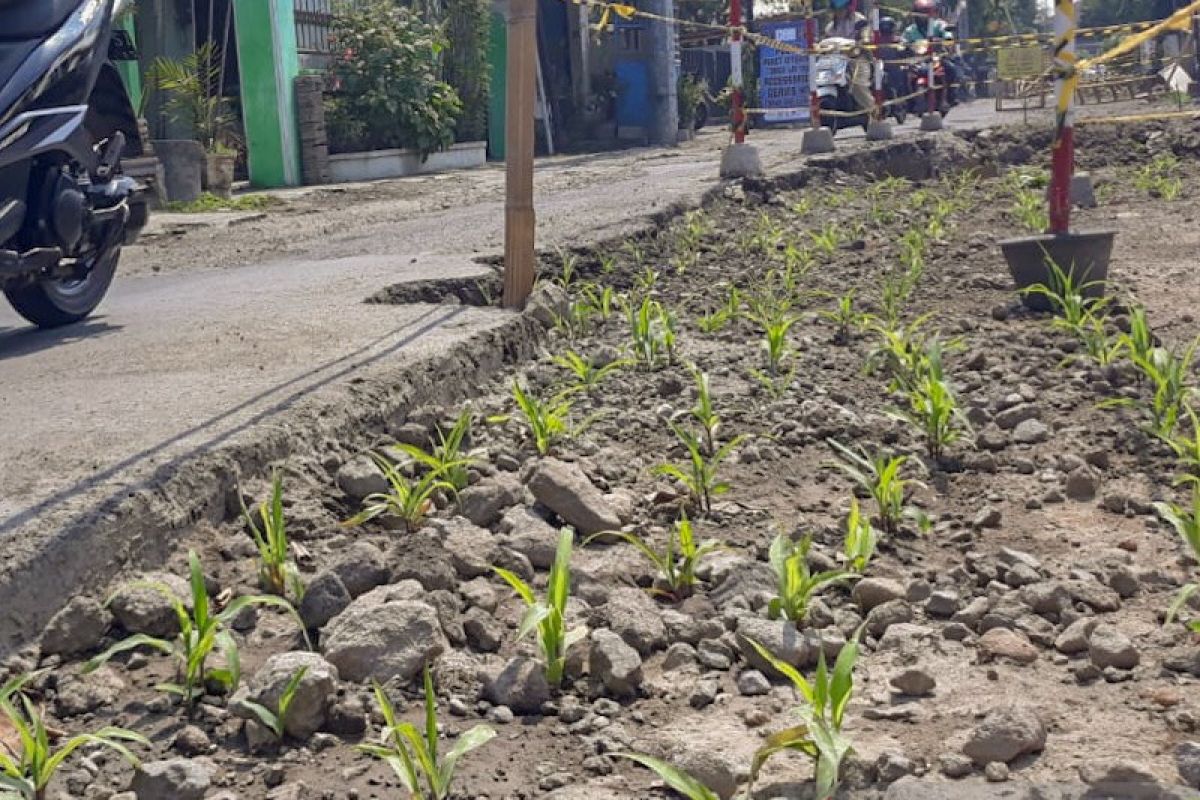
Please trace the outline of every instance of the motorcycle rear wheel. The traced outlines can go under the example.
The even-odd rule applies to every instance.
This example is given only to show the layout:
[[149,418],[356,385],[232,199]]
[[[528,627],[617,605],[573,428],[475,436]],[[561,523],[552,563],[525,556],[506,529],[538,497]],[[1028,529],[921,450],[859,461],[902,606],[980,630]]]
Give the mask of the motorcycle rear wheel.
[[5,290],[6,297],[15,310],[25,319],[41,328],[55,328],[81,321],[92,314],[105,296],[112,282],[120,256],[120,247],[116,246],[106,253],[97,257],[97,262],[83,279],[44,279],[32,284],[14,289]]

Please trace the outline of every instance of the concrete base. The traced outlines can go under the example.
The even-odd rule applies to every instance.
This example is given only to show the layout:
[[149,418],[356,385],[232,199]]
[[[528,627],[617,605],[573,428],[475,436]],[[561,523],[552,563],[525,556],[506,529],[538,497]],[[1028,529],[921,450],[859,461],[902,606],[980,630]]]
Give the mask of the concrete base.
[[894,135],[893,128],[890,122],[883,120],[877,120],[869,123],[866,133],[866,139],[869,141],[882,141],[891,140]]
[[720,168],[720,177],[724,179],[731,179],[762,176],[763,172],[762,164],[758,151],[751,143],[732,143],[723,150]]
[[1070,199],[1073,205],[1080,208],[1094,208],[1098,205],[1090,173],[1082,172],[1073,176],[1070,185]]
[[453,143],[447,150],[431,153],[423,160],[419,151],[408,149],[395,149],[329,155],[329,169],[331,180],[338,183],[376,180],[483,166],[486,162],[486,142]]
[[830,153],[835,150],[833,131],[827,127],[805,129],[801,144],[801,153],[807,155]]
[[943,120],[942,115],[938,112],[931,112],[922,115],[921,119],[920,130],[923,132],[933,132],[943,130]]

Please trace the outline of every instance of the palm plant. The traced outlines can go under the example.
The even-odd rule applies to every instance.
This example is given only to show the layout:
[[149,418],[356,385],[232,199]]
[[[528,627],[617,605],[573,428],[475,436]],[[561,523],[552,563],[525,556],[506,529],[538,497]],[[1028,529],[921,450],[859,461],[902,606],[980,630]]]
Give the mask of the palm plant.
[[228,101],[221,93],[223,53],[217,44],[210,41],[203,44],[181,59],[175,60],[159,56],[152,64],[148,74],[150,84],[168,95],[167,110],[179,120],[193,126],[200,142],[207,152],[218,152],[224,147],[234,118],[228,109]]

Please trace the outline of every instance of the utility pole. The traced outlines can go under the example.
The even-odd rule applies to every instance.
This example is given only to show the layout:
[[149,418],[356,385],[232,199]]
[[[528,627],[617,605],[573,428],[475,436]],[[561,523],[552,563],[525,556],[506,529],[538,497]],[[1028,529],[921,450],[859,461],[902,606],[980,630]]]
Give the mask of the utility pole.
[[536,44],[537,0],[509,0],[509,14],[507,28],[506,155],[505,260],[503,283],[503,306],[510,309],[521,309],[532,292],[535,276],[535,240],[536,218],[533,200],[533,175],[535,139]]

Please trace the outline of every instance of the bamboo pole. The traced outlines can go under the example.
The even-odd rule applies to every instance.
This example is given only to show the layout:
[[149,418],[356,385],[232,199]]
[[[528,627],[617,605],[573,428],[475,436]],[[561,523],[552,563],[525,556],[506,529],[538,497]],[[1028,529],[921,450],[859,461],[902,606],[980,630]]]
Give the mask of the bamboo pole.
[[535,240],[536,218],[533,200],[533,176],[535,137],[535,117],[537,0],[510,0],[509,8],[507,54],[505,267],[503,281],[503,304],[505,308],[518,309],[523,307],[532,291],[535,277]]

